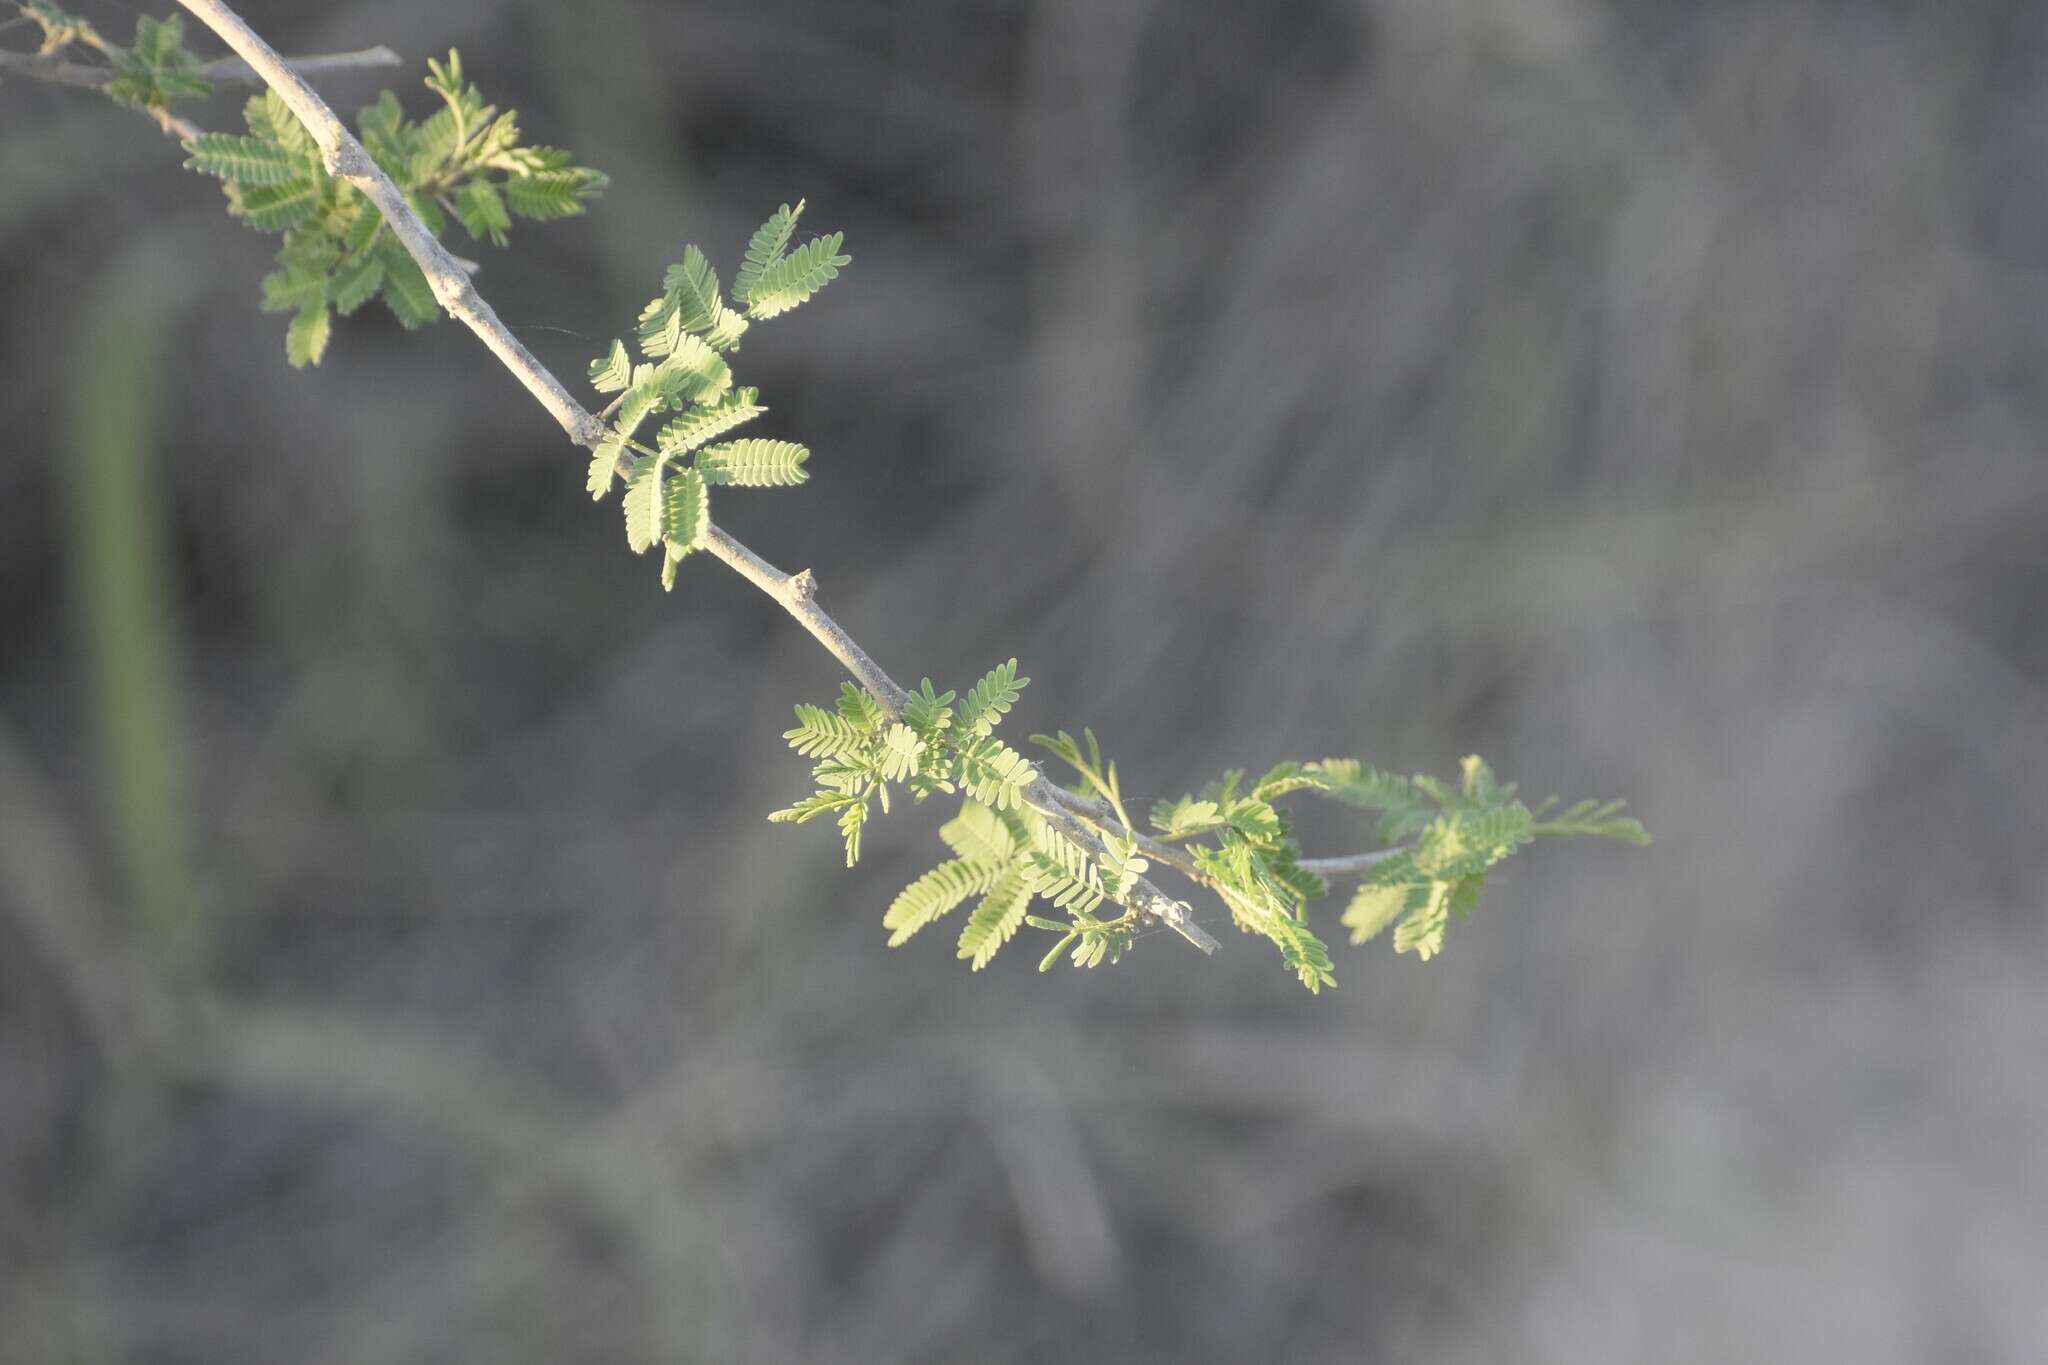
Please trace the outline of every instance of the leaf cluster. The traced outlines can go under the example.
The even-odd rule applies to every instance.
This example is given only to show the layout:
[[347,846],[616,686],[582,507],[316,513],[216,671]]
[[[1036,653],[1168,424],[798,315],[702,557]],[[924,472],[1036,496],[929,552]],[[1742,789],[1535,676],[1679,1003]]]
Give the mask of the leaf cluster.
[[1311,993],[1337,984],[1326,945],[1308,926],[1308,904],[1328,890],[1322,879],[1298,866],[1302,852],[1292,833],[1288,812],[1276,802],[1294,792],[1319,786],[1300,764],[1285,763],[1249,783],[1245,772],[1233,769],[1195,795],[1156,803],[1149,815],[1154,829],[1168,842],[1183,843],[1202,877],[1224,902],[1240,930],[1267,938],[1280,953],[1284,964]]
[[[839,253],[843,235],[837,232],[788,250],[803,203],[783,205],[753,235],[733,284],[737,308],[726,302],[717,272],[694,243],[664,274],[663,289],[640,312],[637,331],[638,362],[622,339],[589,364],[589,380],[599,393],[616,395],[607,410],[607,433],[593,450],[586,487],[595,499],[607,495],[623,462],[626,475],[623,499],[628,545],[636,553],[662,545],[662,586],[672,588],[679,562],[703,545],[710,525],[710,487],[787,487],[805,482],[809,449],[795,442],[758,438],[717,440],[765,411],[755,388],[735,386],[727,356],[736,353],[751,322],[788,312],[823,288],[851,258]],[[671,413],[650,444],[639,435],[653,419]]]
[[[1093,731],[1032,738],[1074,772],[1096,841],[1084,848],[1019,799],[1034,770],[989,737],[1024,685],[1013,660],[986,675],[962,700],[923,681],[893,721],[875,697],[846,683],[836,710],[801,704],[786,739],[799,754],[815,759],[816,793],[768,818],[793,824],[836,814],[851,866],[874,801],[888,811],[890,783],[907,786],[919,801],[936,792],[963,792],[962,810],[939,833],[954,855],[904,888],[883,917],[893,948],[973,897],[981,898],[960,932],[959,955],[979,970],[1023,923],[1059,935],[1041,970],[1070,948],[1077,966],[1118,960],[1142,927],[1128,896],[1152,863],[1139,850],[1177,845],[1184,857],[1173,861],[1221,899],[1241,931],[1270,940],[1286,968],[1312,993],[1337,983],[1328,947],[1309,925],[1309,906],[1330,890],[1323,877],[1305,867],[1283,799],[1303,791],[1378,813],[1378,836],[1394,846],[1369,867],[1340,921],[1361,944],[1393,924],[1396,948],[1429,959],[1441,949],[1449,920],[1472,912],[1491,868],[1538,837],[1583,835],[1647,844],[1641,824],[1620,814],[1622,803],[1581,802],[1553,814],[1554,799],[1531,809],[1477,756],[1465,758],[1455,785],[1424,774],[1403,778],[1351,758],[1280,764],[1254,780],[1234,769],[1192,795],[1156,802],[1148,813],[1154,837],[1142,842],[1128,811],[1115,762],[1106,761]],[[1026,913],[1034,897],[1066,915],[1063,920]]]
[[[283,233],[276,269],[262,280],[262,308],[293,314],[286,336],[287,359],[296,367],[319,362],[327,346],[335,312],[347,316],[375,297],[410,331],[437,319],[442,311],[424,275],[367,197],[352,184],[329,175],[312,138],[275,91],[250,98],[243,111],[247,134],[209,132],[186,141],[187,167],[221,179],[230,214],[261,231]],[[463,74],[459,53],[451,50],[446,63],[430,61],[426,83],[443,105],[425,120],[411,121],[388,89],[356,116],[360,141],[373,160],[390,176],[424,224],[439,238],[453,217],[473,239],[505,246],[513,216],[544,221],[578,214],[607,184],[602,173],[576,165],[566,150],[521,144],[515,113],[489,104]]]
[[1442,949],[1450,919],[1467,917],[1476,906],[1491,869],[1537,837],[1580,835],[1646,845],[1650,838],[1638,821],[1620,815],[1623,803],[1580,802],[1546,820],[1542,818],[1557,804],[1554,797],[1532,809],[1516,797],[1516,784],[1501,784],[1487,762],[1475,755],[1464,758],[1456,785],[1423,774],[1405,778],[1350,759],[1327,759],[1305,770],[1324,780],[1324,795],[1379,813],[1379,838],[1390,843],[1414,841],[1371,868],[1340,918],[1355,944],[1367,942],[1393,924],[1395,949],[1427,960]]
[[74,48],[104,61],[111,74],[101,90],[117,103],[150,111],[166,110],[175,98],[204,97],[212,92],[212,84],[203,77],[200,59],[184,46],[182,17],[174,15],[162,19],[138,15],[133,43],[125,47],[106,40],[90,22],[46,0],[22,0],[16,7],[41,30],[40,56],[56,56]]
[[[1103,914],[1105,903],[1119,904],[1147,865],[1128,842],[1111,846],[1106,859],[1086,851],[1022,800],[1022,790],[1037,774],[1027,760],[992,735],[1030,680],[1018,676],[1014,658],[987,673],[965,694],[938,692],[926,678],[893,720],[873,695],[846,683],[834,710],[801,703],[785,739],[802,756],[814,758],[815,794],[769,816],[774,822],[803,823],[830,814],[838,820],[849,866],[859,857],[862,832],[875,805],[888,812],[891,786],[907,789],[918,802],[936,794],[961,794],[961,811],[939,831],[953,855],[911,883],[895,898],[882,919],[892,947],[899,945],[970,899],[976,900],[958,935],[957,956],[980,971],[1026,922],[1063,935],[1041,966],[1046,968],[1071,945],[1077,966],[1118,960],[1140,928],[1137,913]],[[1035,898],[1068,917],[1059,922],[1026,914]]]
[[1028,761],[992,736],[993,728],[1030,680],[1017,676],[1015,659],[985,674],[962,702],[954,691],[936,692],[927,677],[894,719],[873,694],[846,682],[834,709],[798,703],[795,726],[783,736],[800,755],[818,760],[813,769],[816,793],[768,817],[779,822],[804,823],[830,812],[838,817],[849,867],[858,862],[861,833],[873,803],[889,811],[891,786],[906,788],[919,803],[935,794],[963,793],[976,803],[998,813],[1020,810],[1022,789],[1036,775]]

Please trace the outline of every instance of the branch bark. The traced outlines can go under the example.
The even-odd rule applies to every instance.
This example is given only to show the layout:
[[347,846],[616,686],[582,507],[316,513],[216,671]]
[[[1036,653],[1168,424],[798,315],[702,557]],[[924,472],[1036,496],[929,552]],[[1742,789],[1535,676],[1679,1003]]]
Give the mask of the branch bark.
[[[605,422],[578,403],[561,383],[509,332],[460,266],[418,218],[402,194],[295,68],[220,0],[179,0],[180,4],[220,37],[251,71],[280,95],[312,136],[330,173],[353,184],[375,203],[386,222],[422,270],[442,307],[479,337],[577,445],[593,450],[604,437]],[[773,600],[818,640],[893,715],[899,715],[908,695],[816,601],[817,582],[808,569],[791,574],[777,568],[713,524],[707,530],[707,550]],[[1074,807],[1077,799],[1038,773],[1023,789],[1024,800],[1048,822],[1093,854],[1105,852],[1102,838]],[[1219,945],[1193,918],[1192,908],[1141,877],[1132,888],[1130,906],[1173,931],[1207,955]],[[1141,846],[1162,856],[1160,860],[1201,880],[1186,853],[1140,835]]]

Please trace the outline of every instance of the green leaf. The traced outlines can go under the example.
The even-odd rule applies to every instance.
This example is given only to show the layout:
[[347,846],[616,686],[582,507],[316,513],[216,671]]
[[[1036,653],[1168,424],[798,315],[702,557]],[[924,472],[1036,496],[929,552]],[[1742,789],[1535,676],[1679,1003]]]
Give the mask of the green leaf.
[[969,734],[979,737],[987,737],[1014,706],[1030,679],[1017,677],[1017,660],[1013,658],[984,675],[969,691],[960,708],[958,720],[959,728]]
[[1329,780],[1321,773],[1309,771],[1300,764],[1289,762],[1277,765],[1254,784],[1251,795],[1258,800],[1269,803],[1289,794],[1303,790],[1326,791]]
[[627,480],[623,501],[627,540],[630,550],[641,554],[658,540],[663,507],[662,490],[662,460],[656,456],[642,456],[635,461]]
[[978,865],[1000,867],[1010,865],[1029,847],[1030,837],[1020,817],[1011,812],[998,812],[971,799],[963,802],[959,815],[939,828],[940,837],[959,858]]
[[1414,952],[1422,960],[1429,960],[1441,950],[1447,929],[1450,886],[1445,883],[1435,883],[1429,887],[1427,896],[1420,907],[1411,910],[1395,929],[1394,945],[1397,952]]
[[331,326],[331,315],[324,303],[308,304],[296,314],[287,329],[286,346],[288,362],[296,369],[320,362],[328,343]]
[[1489,868],[1533,839],[1531,814],[1519,801],[1481,813],[1458,812],[1440,817],[1430,823],[1411,853],[1416,868],[1436,880],[1452,880]]
[[391,172],[402,155],[401,130],[404,124],[403,111],[395,95],[389,89],[380,93],[376,102],[359,110],[357,116],[357,125],[361,140],[374,159]]
[[744,262],[734,278],[734,296],[744,304],[750,304],[763,272],[780,260],[794,232],[797,220],[805,207],[801,199],[794,208],[787,204],[780,206],[774,214],[756,230],[745,253]]
[[687,245],[682,263],[669,268],[664,280],[665,298],[673,302],[676,323],[686,332],[704,337],[709,345],[721,351],[734,347],[748,326],[746,320],[726,307],[721,298],[716,274],[701,250],[694,245]]
[[1283,962],[1312,994],[1318,994],[1324,986],[1334,987],[1337,983],[1326,945],[1304,925],[1283,918],[1275,921],[1276,938],[1281,949]]
[[1335,800],[1358,807],[1383,812],[1377,837],[1390,844],[1412,835],[1430,820],[1430,808],[1412,780],[1352,759],[1327,759],[1305,765],[1304,772],[1323,777],[1328,785],[1321,789]]
[[434,199],[417,191],[409,190],[405,193],[406,203],[427,228],[430,234],[438,238],[444,235],[446,230],[446,218]]
[[617,428],[626,435],[635,432],[646,417],[680,400],[682,384],[686,381],[681,374],[658,366],[640,365],[634,367],[632,381],[621,402],[616,417]]
[[1447,900],[1450,913],[1460,919],[1467,918],[1476,907],[1487,880],[1487,873],[1480,872],[1464,877],[1453,884]]
[[476,178],[465,184],[455,197],[455,208],[458,217],[473,239],[488,240],[499,248],[508,244],[507,232],[511,223],[504,201],[488,180]]
[[849,793],[820,791],[787,807],[770,813],[766,819],[778,823],[806,823],[822,815],[841,810],[862,800],[859,796]]
[[1460,791],[1463,798],[1481,805],[1491,804],[1513,793],[1501,791],[1495,774],[1483,758],[1476,754],[1463,757],[1460,764],[1461,778]]
[[1023,874],[1015,869],[1000,874],[964,925],[958,943],[957,958],[969,961],[972,970],[978,971],[985,967],[1004,944],[1012,938],[1022,924],[1033,893]]
[[304,158],[275,143],[248,136],[212,131],[186,141],[183,146],[190,155],[184,164],[186,168],[253,187],[278,184],[303,177],[307,170]]
[[375,206],[351,186],[350,190],[351,202],[355,208],[355,216],[350,222],[344,240],[344,248],[352,254],[365,252],[376,238],[383,224],[381,213]]
[[842,682],[837,704],[838,713],[870,735],[877,733],[886,718],[886,713],[879,700],[865,690],[850,682]]
[[807,301],[837,276],[839,268],[850,263],[850,257],[838,254],[844,234],[835,232],[799,247],[763,269],[749,291],[749,316],[758,319],[772,318],[787,312]]
[[758,402],[758,391],[750,387],[737,389],[725,394],[714,404],[689,409],[662,428],[656,442],[664,452],[672,455],[685,453],[757,416],[765,410]]
[[794,707],[798,725],[782,735],[801,756],[831,758],[859,752],[865,748],[872,733],[872,729],[842,715],[800,702]]
[[350,315],[371,298],[375,297],[383,282],[384,266],[380,258],[371,252],[365,252],[341,262],[327,283],[326,297],[343,316]]
[[615,339],[608,355],[590,361],[588,373],[593,387],[600,393],[622,392],[631,381],[632,364],[624,343]]
[[838,821],[845,850],[846,866],[850,868],[856,865],[860,855],[862,834],[869,812],[868,802],[864,794],[857,804],[847,806],[841,810]]
[[512,213],[533,220],[552,220],[583,214],[587,201],[598,196],[608,184],[608,178],[600,172],[586,168],[566,168],[513,176],[502,186],[505,200]]
[[637,334],[642,352],[649,360],[659,360],[668,356],[683,335],[680,300],[671,294],[665,294],[652,300],[644,307],[637,320]]
[[244,105],[245,122],[252,137],[275,144],[309,159],[317,151],[310,135],[282,98],[273,90],[267,90],[262,94],[251,97]]
[[1350,930],[1353,945],[1364,943],[1375,937],[1401,915],[1425,902],[1428,895],[1428,885],[1377,885],[1369,883],[1360,886],[1339,921]]
[[668,479],[664,494],[662,530],[671,562],[701,548],[709,522],[708,501],[704,479],[695,469],[685,469]]
[[899,722],[891,725],[885,733],[881,757],[883,778],[892,781],[904,781],[919,770],[927,743],[909,726]]
[[679,338],[660,368],[664,373],[676,376],[677,392],[696,402],[708,402],[731,389],[731,372],[728,364],[705,340],[693,335],[686,335]]
[[103,48],[114,75],[101,89],[116,102],[152,109],[165,108],[173,98],[210,95],[213,86],[202,77],[200,60],[182,45],[182,20],[178,15],[159,20],[145,15],[138,18],[133,45],[125,49],[107,43]]
[[1025,858],[1025,874],[1034,893],[1077,916],[1091,914],[1102,904],[1107,894],[1099,869],[1088,853],[1056,830],[1042,826],[1036,832],[1035,847]]
[[891,932],[886,946],[900,947],[925,926],[948,913],[971,896],[987,893],[1001,875],[1000,869],[953,859],[942,863],[914,881],[895,897],[883,918],[883,927]]
[[696,467],[709,483],[745,487],[769,487],[792,486],[805,482],[809,476],[803,465],[811,452],[798,443],[758,438],[750,438],[704,447],[697,456]]
[[394,235],[379,237],[372,249],[384,269],[380,295],[392,313],[406,329],[415,330],[439,318],[441,310],[423,273]]
[[[161,19],[138,15],[134,41],[131,49],[132,55],[153,70],[160,70],[190,61],[196,69],[197,58],[182,48],[183,21],[181,16],[172,15]],[[199,93],[208,93],[204,88]]]
[[262,279],[260,309],[267,312],[295,312],[309,304],[325,301],[329,282],[325,269],[292,263],[267,275]]
[[243,187],[231,181],[226,183],[230,200],[230,211],[261,231],[282,231],[303,223],[319,209],[320,187],[309,179],[295,178],[275,183]]
[[963,741],[955,751],[955,775],[963,791],[975,800],[999,810],[1011,809],[1021,804],[1021,789],[1036,775],[1029,762],[1015,751],[990,738]]
[[951,689],[942,694],[936,693],[928,677],[921,680],[919,687],[910,691],[903,706],[903,721],[913,729],[922,734],[938,738],[952,726],[952,703],[956,695]]
[[590,492],[594,501],[602,498],[608,493],[617,471],[617,462],[624,448],[622,440],[615,433],[606,435],[593,449],[586,478],[586,490]]
[[1225,825],[1221,809],[1216,802],[1183,796],[1174,801],[1158,801],[1152,808],[1150,818],[1154,828],[1164,835],[1174,838],[1184,838]]
[[1618,815],[1626,803],[1618,799],[1602,804],[1589,800],[1580,802],[1557,814],[1532,825],[1531,833],[1536,836],[1586,836],[1613,839],[1644,847],[1651,842],[1650,835],[1636,819]]

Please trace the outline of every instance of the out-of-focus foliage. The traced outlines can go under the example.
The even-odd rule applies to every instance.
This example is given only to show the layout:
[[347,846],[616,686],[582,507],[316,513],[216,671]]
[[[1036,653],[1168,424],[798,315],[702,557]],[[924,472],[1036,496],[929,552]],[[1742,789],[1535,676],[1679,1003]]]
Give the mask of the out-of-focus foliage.
[[145,14],[136,15],[134,41],[126,47],[105,40],[91,22],[46,0],[24,0],[15,7],[41,31],[37,56],[60,59],[78,53],[94,54],[104,60],[112,73],[100,89],[118,103],[152,111],[167,109],[174,99],[202,97],[212,93],[212,84],[202,76],[200,60],[183,45],[183,17],[174,14],[159,18]]

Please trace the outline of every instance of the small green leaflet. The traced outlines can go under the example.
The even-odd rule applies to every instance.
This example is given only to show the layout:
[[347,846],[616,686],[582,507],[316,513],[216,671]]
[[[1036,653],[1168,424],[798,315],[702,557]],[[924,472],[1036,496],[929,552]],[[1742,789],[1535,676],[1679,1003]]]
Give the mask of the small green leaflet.
[[632,362],[623,342],[615,340],[609,353],[590,362],[589,377],[594,388],[601,393],[623,392],[631,381]]
[[805,482],[809,476],[802,466],[811,453],[803,446],[792,442],[755,438],[722,443],[703,448],[697,456],[696,466],[708,483],[747,487],[772,487],[791,486]]
[[331,315],[323,302],[302,307],[287,329],[287,361],[295,368],[302,368],[309,364],[317,364],[325,350],[330,336]]
[[659,537],[662,512],[662,459],[657,456],[642,456],[634,463],[623,497],[624,513],[628,546],[635,553],[641,553],[652,547]]
[[787,312],[807,301],[837,277],[839,268],[849,264],[851,257],[839,254],[844,235],[836,232],[797,248],[764,269],[749,290],[749,315],[756,319],[772,318]]
[[311,168],[303,155],[261,138],[227,133],[211,132],[185,142],[185,148],[190,155],[184,164],[187,168],[252,187],[273,185],[309,176]]
[[709,507],[705,481],[696,469],[684,469],[669,480],[663,496],[663,535],[671,563],[701,548],[709,523]]
[[794,232],[796,223],[805,206],[800,199],[794,208],[787,204],[782,205],[754,233],[745,252],[744,261],[734,279],[734,294],[743,304],[750,305],[763,272],[780,260]]

